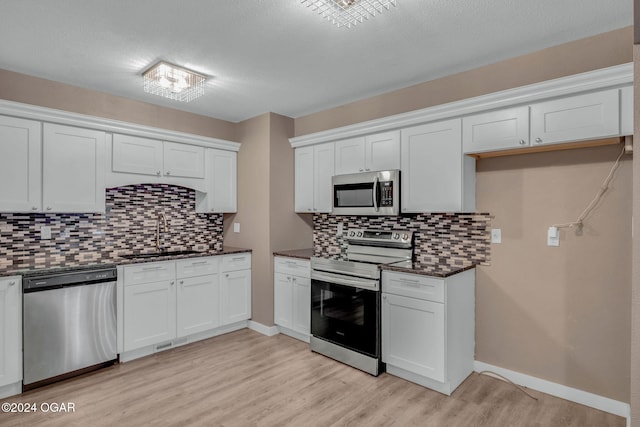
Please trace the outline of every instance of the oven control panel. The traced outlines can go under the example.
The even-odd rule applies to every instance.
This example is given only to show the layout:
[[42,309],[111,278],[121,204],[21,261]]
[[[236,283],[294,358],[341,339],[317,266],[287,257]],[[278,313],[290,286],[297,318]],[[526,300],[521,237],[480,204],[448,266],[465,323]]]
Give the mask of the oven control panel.
[[413,231],[405,230],[382,230],[360,229],[349,229],[346,234],[347,240],[352,241],[356,241],[362,244],[369,242],[373,244],[387,243],[391,246],[395,246],[399,244],[406,245],[411,245],[413,238]]

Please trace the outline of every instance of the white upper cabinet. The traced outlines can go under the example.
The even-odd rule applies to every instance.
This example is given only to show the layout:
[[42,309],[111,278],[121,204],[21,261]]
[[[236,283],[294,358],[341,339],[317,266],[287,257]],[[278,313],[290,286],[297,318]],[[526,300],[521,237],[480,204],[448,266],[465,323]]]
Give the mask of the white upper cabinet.
[[204,148],[199,146],[164,141],[164,172],[165,176],[181,177],[186,178],[204,178]]
[[619,89],[613,89],[606,91],[591,93],[552,100],[531,105],[531,145],[551,144],[615,136],[619,135],[620,129],[620,118]]
[[332,196],[331,179],[334,174],[334,142],[295,149],[295,212],[330,212],[332,208]]
[[517,107],[473,115],[462,118],[463,153],[475,153],[504,150],[529,146],[529,106]]
[[362,172],[365,170],[365,137],[356,137],[335,142],[335,175],[349,174],[353,173]]
[[43,129],[43,207],[45,212],[105,212],[105,132],[45,123]]
[[157,140],[126,135],[114,134],[112,151],[113,155],[112,166],[112,171],[117,172],[156,176],[161,176],[163,167],[163,149],[162,142]]
[[383,133],[370,135],[338,141],[335,144],[335,175],[372,171],[396,169],[400,168],[400,131],[392,131]]
[[42,167],[41,163],[42,149],[41,126],[40,122],[9,117],[0,116],[0,212],[16,212],[41,211]]
[[394,131],[365,136],[365,171],[393,170],[400,168],[400,131]]
[[475,164],[473,159],[462,155],[461,126],[460,118],[403,129],[401,134],[402,212],[456,212],[475,209]]
[[237,212],[237,153],[229,151],[214,149],[207,149],[210,168],[207,171],[209,175],[208,183],[210,203],[209,207],[212,212]]
[[633,116],[634,103],[633,102],[634,95],[633,94],[633,86],[628,86],[620,90],[621,109],[620,114],[621,119],[620,122],[621,125],[620,134],[625,136],[629,135],[633,135],[634,131]]

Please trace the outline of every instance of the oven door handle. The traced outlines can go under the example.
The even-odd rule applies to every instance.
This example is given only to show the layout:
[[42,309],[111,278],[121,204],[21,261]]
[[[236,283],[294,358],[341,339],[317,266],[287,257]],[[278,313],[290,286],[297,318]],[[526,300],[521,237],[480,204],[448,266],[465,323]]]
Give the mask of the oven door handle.
[[318,280],[333,284],[343,285],[351,287],[377,291],[379,288],[379,281],[370,279],[361,278],[316,271],[312,271],[311,276],[312,280]]

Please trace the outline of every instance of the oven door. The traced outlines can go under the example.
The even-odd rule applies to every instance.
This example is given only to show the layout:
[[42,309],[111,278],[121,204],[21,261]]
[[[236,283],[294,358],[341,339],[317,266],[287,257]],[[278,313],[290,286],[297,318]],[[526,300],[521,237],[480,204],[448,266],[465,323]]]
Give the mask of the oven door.
[[374,290],[342,285],[312,278],[311,287],[311,332],[314,336],[375,358],[379,357],[379,343],[380,335],[379,331],[380,317],[380,293]]

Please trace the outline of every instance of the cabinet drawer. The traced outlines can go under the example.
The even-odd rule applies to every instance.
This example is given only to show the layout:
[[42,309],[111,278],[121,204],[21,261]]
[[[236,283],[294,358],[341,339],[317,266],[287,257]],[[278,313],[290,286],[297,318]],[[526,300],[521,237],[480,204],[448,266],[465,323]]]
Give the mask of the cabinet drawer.
[[176,263],[176,276],[179,278],[194,277],[218,273],[218,259],[214,257],[199,257],[201,258],[196,258],[177,260]]
[[293,275],[306,278],[310,278],[310,261],[306,260],[292,258],[280,257],[274,257],[274,271],[278,273]]
[[148,263],[126,266],[124,268],[124,282],[125,286],[168,280],[173,280],[175,277],[175,262],[171,261],[166,262]]
[[399,273],[386,271],[383,271],[382,280],[382,292],[403,296],[442,303],[444,303],[444,280],[420,275]]
[[241,254],[236,254],[223,256],[221,260],[221,271],[225,272],[230,271],[242,270],[251,268],[251,253],[243,253]]

